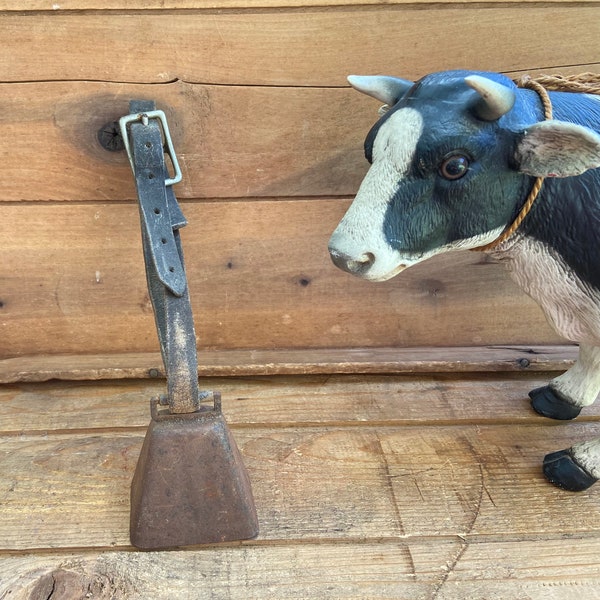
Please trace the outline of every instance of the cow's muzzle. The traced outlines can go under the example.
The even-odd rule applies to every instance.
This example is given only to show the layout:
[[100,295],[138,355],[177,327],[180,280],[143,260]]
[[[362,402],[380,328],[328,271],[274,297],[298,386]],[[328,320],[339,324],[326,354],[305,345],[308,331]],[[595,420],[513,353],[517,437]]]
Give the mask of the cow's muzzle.
[[350,256],[331,247],[329,247],[330,256],[334,264],[339,268],[347,272],[357,276],[364,276],[375,262],[375,258],[374,254],[370,252],[366,252],[357,257]]

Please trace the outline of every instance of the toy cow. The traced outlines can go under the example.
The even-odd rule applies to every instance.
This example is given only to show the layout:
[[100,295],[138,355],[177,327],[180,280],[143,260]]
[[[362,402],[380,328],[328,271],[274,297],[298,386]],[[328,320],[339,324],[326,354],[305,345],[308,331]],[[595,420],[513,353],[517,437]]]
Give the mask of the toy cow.
[[[537,92],[517,87],[513,81],[496,73],[449,71],[428,75],[416,83],[389,77],[349,77],[352,87],[387,104],[388,108],[367,135],[364,152],[371,165],[350,208],[331,237],[329,249],[332,260],[340,268],[366,280],[383,281],[432,256],[455,249],[483,249],[505,264],[518,285],[540,305],[550,323],[560,335],[579,344],[579,357],[573,366],[546,386],[529,392],[534,410],[553,419],[572,419],[594,402],[600,390],[600,168],[600,97],[580,93],[548,92],[554,113],[552,120],[545,120],[542,103]],[[600,438],[545,456],[544,473],[551,482],[572,492],[586,489],[600,478]],[[524,219],[522,207],[537,181],[541,187]],[[522,221],[503,236],[521,213]]]

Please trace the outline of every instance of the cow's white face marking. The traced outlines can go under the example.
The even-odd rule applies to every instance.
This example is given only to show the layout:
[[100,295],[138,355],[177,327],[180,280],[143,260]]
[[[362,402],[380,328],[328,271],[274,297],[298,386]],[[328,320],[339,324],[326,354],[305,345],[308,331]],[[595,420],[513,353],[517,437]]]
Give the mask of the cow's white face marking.
[[[408,107],[397,110],[381,126],[373,143],[372,156],[372,165],[364,179],[352,204],[333,234],[329,245],[332,255],[344,256],[357,263],[355,274],[372,281],[384,281],[393,277],[406,268],[437,254],[453,249],[472,248],[488,243],[498,236],[502,228],[465,240],[460,240],[425,252],[413,253],[401,252],[390,246],[390,241],[398,242],[402,240],[387,240],[385,233],[384,222],[389,204],[412,165],[424,124],[422,116],[417,110]],[[369,268],[361,269],[359,265],[366,256],[371,263]]]
[[404,257],[390,246],[384,235],[384,220],[387,207],[399,184],[410,168],[423,127],[423,120],[419,112],[411,108],[402,108],[390,116],[379,130],[373,144],[373,163],[363,181],[351,206],[333,234],[329,246],[339,253],[358,258],[366,254],[374,255],[376,261],[363,277],[370,280],[386,280],[411,264],[410,257]]

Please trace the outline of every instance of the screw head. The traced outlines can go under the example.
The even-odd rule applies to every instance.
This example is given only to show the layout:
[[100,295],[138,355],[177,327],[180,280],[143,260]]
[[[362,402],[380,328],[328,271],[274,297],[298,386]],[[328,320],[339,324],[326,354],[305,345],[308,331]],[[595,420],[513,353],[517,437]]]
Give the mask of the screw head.
[[108,151],[113,152],[123,151],[124,147],[124,143],[118,122],[114,121],[107,123],[100,128],[97,134],[98,140],[101,146]]

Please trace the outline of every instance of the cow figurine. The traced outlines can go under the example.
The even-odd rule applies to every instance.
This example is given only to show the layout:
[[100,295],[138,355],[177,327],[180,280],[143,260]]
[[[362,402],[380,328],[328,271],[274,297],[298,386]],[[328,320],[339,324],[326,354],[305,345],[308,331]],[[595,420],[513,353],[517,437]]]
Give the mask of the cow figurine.
[[[549,418],[565,420],[575,418],[583,408],[592,404],[600,391],[600,157],[600,96],[565,92],[548,92],[554,118],[546,121],[540,96],[536,91],[519,87],[510,79],[500,74],[464,71],[448,71],[428,75],[416,82],[381,76],[348,77],[352,87],[387,104],[386,110],[365,138],[365,154],[371,165],[355,198],[330,239],[329,251],[335,266],[370,281],[385,281],[411,266],[443,252],[461,249],[483,249],[505,264],[516,283],[538,303],[558,334],[580,345],[577,360],[569,370],[529,394],[534,410]],[[544,473],[553,484],[572,491],[585,490],[600,478],[600,437],[545,456]],[[537,180],[542,185],[528,213],[509,236],[499,237],[514,223]]]

